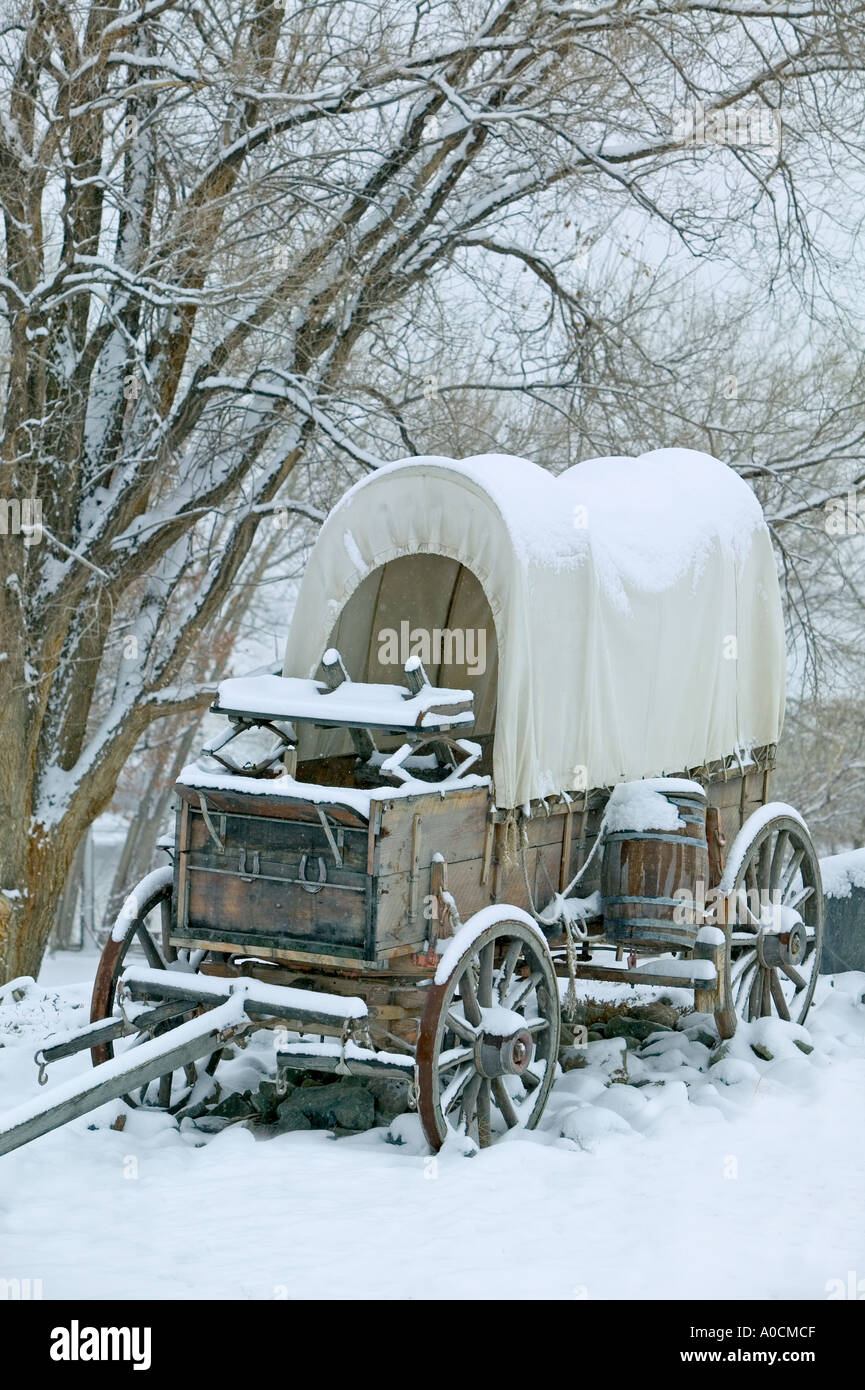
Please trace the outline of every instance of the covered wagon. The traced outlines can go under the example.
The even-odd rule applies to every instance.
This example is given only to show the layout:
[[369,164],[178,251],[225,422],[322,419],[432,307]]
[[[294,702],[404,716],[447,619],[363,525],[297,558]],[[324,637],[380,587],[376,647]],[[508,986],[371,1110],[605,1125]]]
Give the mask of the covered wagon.
[[[277,1029],[276,1069],[399,1077],[434,1149],[458,1126],[484,1145],[514,1125],[537,1125],[556,1072],[562,1007],[570,1010],[581,980],[693,989],[696,1010],[714,1015],[721,1038],[731,1036],[738,1016],[803,1020],[816,982],[823,930],[819,866],[804,821],[791,807],[769,801],[770,776],[783,717],[785,657],[781,604],[770,537],[754,494],[732,470],[704,453],[662,449],[638,458],[591,459],[555,476],[525,460],[505,456],[412,458],[381,468],[351,489],[329,515],[314,546],[297,598],[282,673],[223,680],[212,709],[228,723],[180,778],[172,865],[151,875],[130,897],[100,962],[89,1033],[45,1049],[41,1061],[92,1045],[101,1091],[181,1112],[197,1079],[216,1068],[223,1040],[260,1025]],[[7,1125],[6,1148],[49,1126],[42,1110]],[[64,1118],[89,1104],[81,1089],[62,1099]],[[115,1043],[130,1032],[137,1046],[113,1055]]]

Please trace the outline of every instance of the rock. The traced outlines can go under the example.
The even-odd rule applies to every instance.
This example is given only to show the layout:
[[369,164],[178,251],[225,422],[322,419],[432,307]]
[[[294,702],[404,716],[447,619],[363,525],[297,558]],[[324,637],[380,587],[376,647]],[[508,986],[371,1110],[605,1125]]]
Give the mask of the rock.
[[795,1046],[806,1055],[813,1053],[814,1049],[813,1045],[807,1043],[800,1039],[794,1039],[793,1041]]
[[723,1042],[716,1050],[710,1059],[709,1066],[712,1067],[725,1060],[730,1056],[731,1050],[729,1042]]
[[246,1118],[254,1113],[254,1108],[251,1102],[251,1093],[247,1091],[242,1093],[233,1093],[229,1095],[211,1110],[210,1114],[216,1118],[235,1119]]
[[408,1101],[408,1082],[402,1078],[393,1079],[373,1077],[366,1080],[366,1088],[373,1098],[375,1107],[375,1120],[377,1124],[388,1125],[398,1116],[406,1112]]
[[278,1134],[300,1130],[311,1130],[313,1126],[310,1121],[297,1104],[293,1096],[278,1108],[275,1130]]
[[208,1101],[204,1100],[188,1106],[177,1112],[176,1117],[181,1122],[181,1128],[184,1121],[192,1121],[206,1116],[210,1110],[210,1106]]
[[606,1035],[596,1029],[591,1029],[588,1033],[587,1041],[594,1042],[602,1040]]
[[666,1004],[658,1000],[642,1005],[631,1008],[628,1012],[632,1018],[648,1020],[664,1027],[675,1030],[678,1026],[680,1019],[679,1013],[672,1005]]
[[774,1061],[774,1055],[766,1045],[759,1043],[751,1043],[751,1050],[759,1059],[769,1062]]
[[335,1128],[357,1131],[371,1128],[374,1122],[374,1098],[367,1089],[342,1080],[335,1084],[316,1087],[303,1087],[292,1095],[289,1104],[294,1105],[305,1115],[313,1128]]
[[573,1019],[566,1019],[562,1013],[561,1024],[561,1032],[560,1037],[562,1046],[570,1046],[574,1044],[575,1040],[575,1029],[585,1026],[585,1022],[580,1016],[580,1010]]
[[689,1040],[697,1042],[705,1046],[711,1050],[716,1046],[718,1040],[716,1036],[707,1029],[700,1028],[687,1033]]
[[196,1131],[206,1134],[216,1135],[232,1124],[232,1120],[225,1118],[209,1114],[200,1117],[193,1122],[193,1126]]
[[275,1081],[263,1081],[258,1090],[251,1095],[250,1100],[252,1106],[257,1115],[264,1117],[276,1112],[281,1102],[285,1101],[293,1093],[295,1088],[289,1083],[287,1087],[280,1092]]
[[636,1018],[622,1015],[613,1018],[606,1024],[606,1036],[610,1038],[617,1037],[622,1037],[640,1042],[644,1041],[653,1034],[664,1031],[668,1032],[673,1030],[653,1020]]
[[604,1024],[615,1010],[611,1004],[589,999],[591,1000],[578,1000],[575,1015],[573,1022],[577,1025],[581,1023],[589,1027],[594,1027]]
[[585,1068],[588,1064],[588,1059],[584,1049],[567,1047],[560,1050],[559,1056],[562,1069],[565,1073],[575,1070]]

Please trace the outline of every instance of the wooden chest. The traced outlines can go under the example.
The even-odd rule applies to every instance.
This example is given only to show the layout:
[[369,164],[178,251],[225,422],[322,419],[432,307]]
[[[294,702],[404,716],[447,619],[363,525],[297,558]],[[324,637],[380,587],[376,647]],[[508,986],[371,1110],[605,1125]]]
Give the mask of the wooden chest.
[[430,931],[433,859],[440,854],[459,879],[468,912],[491,901],[492,875],[482,872],[490,796],[485,787],[374,801],[369,819],[338,802],[319,802],[223,789],[200,790],[178,784],[173,940],[177,946],[206,945],[215,950],[277,956],[297,953],[347,964],[353,962],[386,965],[391,956],[408,956],[422,949]]

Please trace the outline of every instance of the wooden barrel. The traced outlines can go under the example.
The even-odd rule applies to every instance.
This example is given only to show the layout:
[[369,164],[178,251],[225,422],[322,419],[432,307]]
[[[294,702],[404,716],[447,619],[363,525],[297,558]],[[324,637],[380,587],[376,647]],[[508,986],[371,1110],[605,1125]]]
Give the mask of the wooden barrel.
[[695,897],[702,882],[704,895],[710,879],[706,830],[706,794],[694,783],[685,790],[680,779],[652,779],[648,785],[677,809],[681,828],[657,830],[617,828],[605,832],[601,880],[605,938],[625,947],[659,952],[693,947],[699,927]]

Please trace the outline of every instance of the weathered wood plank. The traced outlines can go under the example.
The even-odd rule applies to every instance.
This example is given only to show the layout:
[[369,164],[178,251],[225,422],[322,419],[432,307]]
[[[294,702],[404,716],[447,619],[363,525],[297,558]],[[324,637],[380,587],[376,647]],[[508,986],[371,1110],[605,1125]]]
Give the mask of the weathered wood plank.
[[[312,803],[299,798],[243,792],[222,787],[212,788],[203,789],[208,803],[221,812],[282,820],[286,819],[318,822],[317,806],[321,805],[332,819],[337,819],[346,825],[366,829],[366,819],[355,810],[339,802],[338,788],[334,789],[334,801]],[[179,797],[198,808],[200,789],[176,783],[175,789]]]
[[131,1054],[124,1053],[79,1076],[58,1084],[0,1119],[0,1156],[98,1107],[214,1051],[225,1028],[239,1026],[237,1001],[229,1000],[220,1008],[191,1020],[176,1030],[144,1043]]

